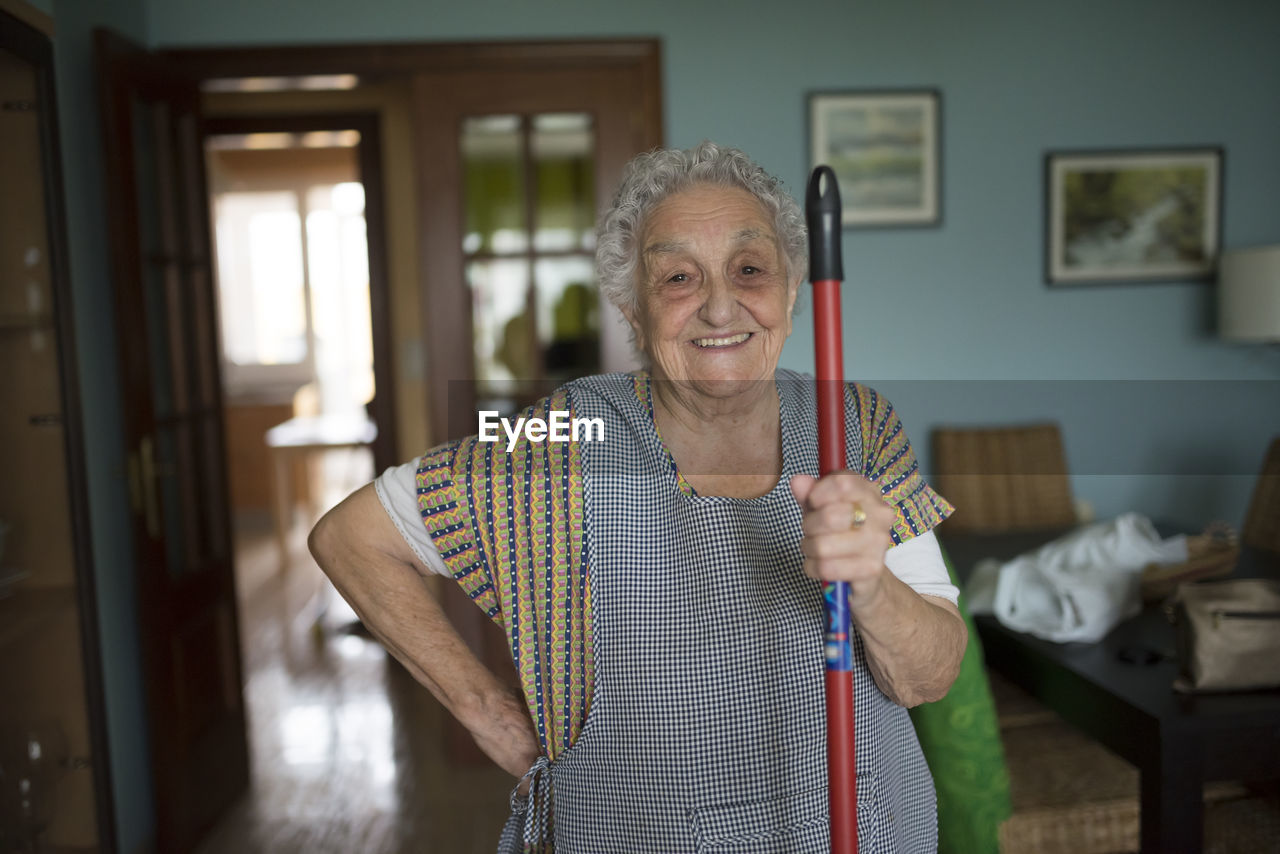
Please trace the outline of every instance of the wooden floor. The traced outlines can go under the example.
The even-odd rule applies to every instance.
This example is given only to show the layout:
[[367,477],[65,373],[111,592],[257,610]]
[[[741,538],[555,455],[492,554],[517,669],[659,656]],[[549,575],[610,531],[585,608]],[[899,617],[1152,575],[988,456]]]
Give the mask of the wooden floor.
[[237,573],[252,772],[251,789],[197,849],[197,854],[397,854],[401,852],[494,852],[515,780],[495,767],[449,767],[443,760],[441,727],[443,710],[380,646],[360,633],[354,617],[307,554],[302,519],[294,531],[288,571],[282,574],[270,526],[265,520],[247,519],[237,530]]

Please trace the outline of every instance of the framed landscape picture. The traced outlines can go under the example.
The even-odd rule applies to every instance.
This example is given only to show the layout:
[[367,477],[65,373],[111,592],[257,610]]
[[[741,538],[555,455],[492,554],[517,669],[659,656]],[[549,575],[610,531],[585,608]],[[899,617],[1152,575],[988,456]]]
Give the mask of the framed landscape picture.
[[1222,150],[1208,147],[1192,149],[1050,152],[1046,157],[1046,279],[1052,285],[1137,281],[1209,280],[1213,276],[1220,247],[1221,222]]
[[844,226],[936,226],[941,220],[939,143],[940,129],[940,94],[934,90],[815,92],[809,98],[811,167],[826,163],[837,175],[842,202]]

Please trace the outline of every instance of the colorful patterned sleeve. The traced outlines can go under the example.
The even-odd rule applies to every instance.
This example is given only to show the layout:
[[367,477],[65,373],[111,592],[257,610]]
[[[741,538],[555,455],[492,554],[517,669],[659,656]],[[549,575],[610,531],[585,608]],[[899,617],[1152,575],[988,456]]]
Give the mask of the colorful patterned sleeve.
[[502,625],[502,609],[482,540],[475,528],[472,509],[477,501],[489,501],[487,480],[472,477],[477,462],[484,463],[483,446],[473,437],[444,444],[421,457],[416,477],[418,501],[424,524],[443,561],[462,590],[494,621]]
[[954,508],[928,485],[919,471],[919,465],[902,424],[889,401],[867,386],[851,383],[850,390],[860,421],[863,453],[863,475],[879,485],[886,502],[894,506],[897,512],[897,518],[891,533],[895,546],[933,528],[950,515]]
[[[456,582],[489,617],[503,627],[537,732],[548,755],[553,758],[577,738],[589,710],[593,672],[590,642],[591,609],[587,567],[582,560],[583,511],[581,461],[577,442],[520,442],[508,453],[505,441],[483,442],[471,437],[441,447],[422,457],[417,476],[419,506],[428,532]],[[560,390],[520,414],[549,421],[553,412],[573,413],[568,392]]]

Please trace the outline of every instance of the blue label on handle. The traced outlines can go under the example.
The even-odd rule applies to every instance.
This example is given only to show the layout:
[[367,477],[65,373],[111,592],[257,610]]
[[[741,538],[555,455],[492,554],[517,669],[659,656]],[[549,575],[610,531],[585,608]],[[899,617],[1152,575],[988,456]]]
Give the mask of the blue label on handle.
[[849,608],[849,595],[847,582],[828,582],[823,584],[823,592],[827,618],[827,627],[825,639],[826,670],[847,672],[852,670],[851,618]]

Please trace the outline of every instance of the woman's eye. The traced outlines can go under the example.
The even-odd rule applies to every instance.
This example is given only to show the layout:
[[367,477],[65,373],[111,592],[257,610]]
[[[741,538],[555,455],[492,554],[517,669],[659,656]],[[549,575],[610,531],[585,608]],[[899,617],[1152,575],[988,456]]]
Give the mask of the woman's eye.
[[745,274],[750,275],[760,272],[758,268],[750,265],[747,265],[742,268],[742,272]]
[[681,273],[676,273],[667,278],[667,281],[671,283],[683,283],[688,281],[688,277],[687,274]]

